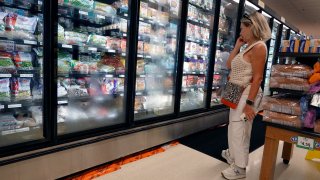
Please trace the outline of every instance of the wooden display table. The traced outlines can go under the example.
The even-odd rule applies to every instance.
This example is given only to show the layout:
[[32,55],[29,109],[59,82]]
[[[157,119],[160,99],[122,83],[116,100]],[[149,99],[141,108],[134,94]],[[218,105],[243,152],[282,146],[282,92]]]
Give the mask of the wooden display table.
[[266,122],[266,129],[264,149],[263,156],[260,173],[260,180],[272,180],[274,176],[275,165],[277,157],[278,151],[279,142],[280,140],[284,141],[282,154],[283,162],[286,164],[288,164],[292,155],[293,149],[293,144],[297,144],[298,138],[301,143],[306,141],[302,141],[300,137],[310,138],[314,140],[314,149],[320,150],[320,134],[315,132],[304,129],[299,129],[282,125]]

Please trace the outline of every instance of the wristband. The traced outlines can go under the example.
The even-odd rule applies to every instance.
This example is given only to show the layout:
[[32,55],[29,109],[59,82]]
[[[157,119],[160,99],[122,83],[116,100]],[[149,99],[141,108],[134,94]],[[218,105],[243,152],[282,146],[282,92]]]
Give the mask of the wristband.
[[247,106],[248,105],[253,106],[254,104],[254,102],[248,99],[246,101]]

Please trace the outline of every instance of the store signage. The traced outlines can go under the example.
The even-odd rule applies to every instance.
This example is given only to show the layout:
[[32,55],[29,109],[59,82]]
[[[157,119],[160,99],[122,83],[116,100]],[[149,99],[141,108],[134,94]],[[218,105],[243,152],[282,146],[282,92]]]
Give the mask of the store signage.
[[314,148],[315,143],[314,139],[304,137],[298,136],[297,147],[304,148],[304,149],[313,150]]

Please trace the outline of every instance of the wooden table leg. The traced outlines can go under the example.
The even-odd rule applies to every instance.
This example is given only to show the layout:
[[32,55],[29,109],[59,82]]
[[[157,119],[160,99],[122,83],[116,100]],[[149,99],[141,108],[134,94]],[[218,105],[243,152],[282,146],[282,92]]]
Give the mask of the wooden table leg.
[[266,136],[265,141],[264,150],[263,155],[261,168],[260,173],[260,180],[272,180],[274,175],[275,165],[277,157],[279,142],[279,140],[278,139],[274,139],[267,137]]
[[293,145],[292,143],[284,142],[283,147],[282,155],[283,161],[285,164],[288,164],[292,156],[293,150]]

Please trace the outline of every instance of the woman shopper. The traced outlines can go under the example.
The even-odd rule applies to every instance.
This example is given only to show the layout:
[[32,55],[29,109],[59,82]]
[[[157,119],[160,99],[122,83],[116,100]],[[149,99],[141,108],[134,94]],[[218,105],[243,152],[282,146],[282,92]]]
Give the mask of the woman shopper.
[[[248,165],[250,140],[252,123],[256,115],[257,108],[260,102],[262,95],[260,86],[262,81],[267,54],[267,48],[265,44],[265,41],[269,40],[271,36],[271,32],[268,24],[263,15],[257,12],[255,12],[249,15],[245,14],[241,20],[241,28],[240,37],[238,38],[234,48],[230,54],[227,63],[227,67],[231,69],[229,82],[246,87],[243,92],[239,101],[235,109],[230,109],[228,131],[228,143],[229,149],[222,151],[222,157],[226,159],[230,167],[221,172],[226,179],[237,179],[246,177],[246,166]],[[247,45],[246,49],[239,53],[241,47],[246,44]]]

